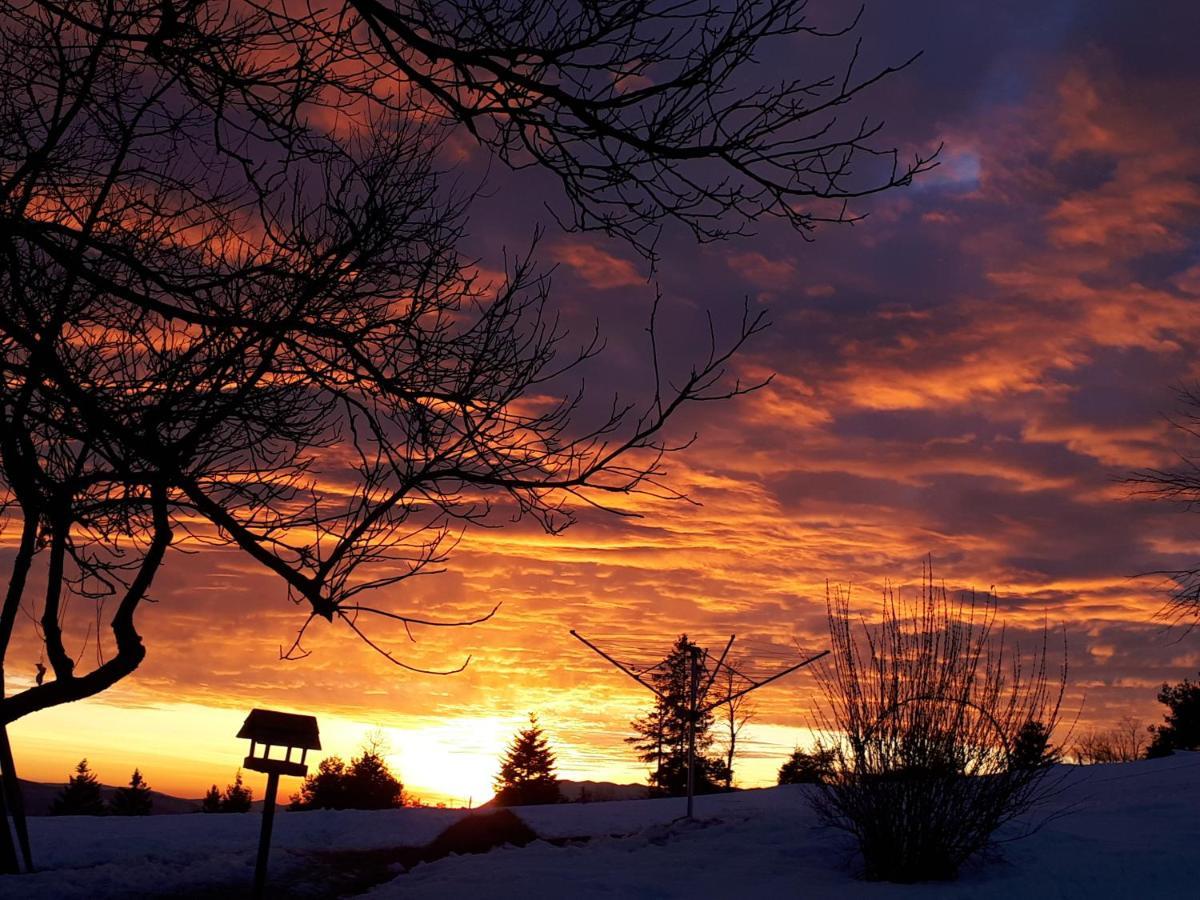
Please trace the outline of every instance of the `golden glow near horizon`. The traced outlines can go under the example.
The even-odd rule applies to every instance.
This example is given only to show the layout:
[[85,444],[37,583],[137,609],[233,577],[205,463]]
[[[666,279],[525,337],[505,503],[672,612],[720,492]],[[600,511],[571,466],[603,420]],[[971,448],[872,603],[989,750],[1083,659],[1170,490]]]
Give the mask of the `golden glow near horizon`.
[[[245,741],[233,738],[247,711],[185,703],[126,707],[90,700],[23,719],[10,729],[15,751],[24,762],[20,773],[26,780],[64,784],[81,755],[104,784],[125,784],[135,765],[155,790],[183,798],[198,799],[212,783],[222,788],[232,781],[247,749]],[[385,760],[403,782],[410,801],[451,806],[478,806],[491,798],[500,755],[518,729],[526,726],[526,717],[476,717],[410,726],[370,724],[337,716],[319,715],[323,751],[310,755],[309,770],[314,773],[319,760],[335,754],[349,761],[367,741],[382,736]],[[746,760],[739,767],[739,783],[746,788],[773,784],[780,763],[792,746],[811,743],[808,730],[750,724],[740,735]],[[589,748],[559,739],[553,726],[546,729],[558,758],[558,774],[563,779],[644,783],[645,769],[631,757],[603,762]],[[243,769],[244,782],[261,798],[266,776]],[[299,789],[300,779],[287,779],[281,790],[287,797]]]
[[[172,552],[139,619],[149,653],[141,668],[106,697],[34,714],[11,726],[20,775],[61,782],[85,755],[106,783],[123,783],[136,764],[155,788],[190,797],[230,781],[246,749],[232,736],[252,705],[315,714],[328,752],[351,757],[372,728],[384,729],[399,777],[419,798],[477,803],[487,798],[501,751],[533,710],[557,749],[562,777],[637,782],[646,774],[623,739],[650,695],[568,637],[570,627],[592,636],[632,633],[669,642],[683,631],[823,646],[825,581],[854,585],[854,607],[870,617],[884,583],[913,584],[928,553],[949,588],[996,588],[1001,619],[1014,638],[1034,639],[1044,622],[1065,624],[1070,658],[1067,716],[1083,728],[1108,725],[1125,715],[1156,722],[1158,684],[1196,675],[1200,653],[1156,622],[1163,585],[1130,576],[1200,560],[1200,520],[1130,498],[1119,479],[1135,468],[1169,462],[1181,445],[1159,414],[1171,407],[1170,385],[1200,380],[1200,252],[1200,118],[1192,85],[1170,79],[1148,84],[1111,68],[1101,54],[1046,58],[1029,71],[1037,86],[1022,100],[956,111],[925,144],[947,140],[948,162],[910,190],[880,197],[862,229],[820,232],[816,249],[766,222],[756,239],[663,255],[663,362],[683,371],[694,355],[696,311],[711,306],[724,316],[742,295],[770,306],[776,324],[736,365],[747,382],[778,372],[771,386],[744,398],[686,411],[669,439],[701,438],[669,461],[669,483],[702,505],[620,498],[643,518],[619,518],[585,510],[575,528],[551,538],[529,523],[469,532],[444,573],[379,591],[378,604],[430,618],[468,619],[504,601],[495,619],[465,629],[392,629],[372,623],[374,637],[415,665],[446,667],[474,657],[465,673],[445,678],[414,675],[392,666],[343,629],[317,623],[306,642],[310,658],[279,661],[304,616],[259,566],[231,551]],[[551,235],[544,256],[559,261],[554,291],[570,318],[599,311],[606,334],[637,322],[633,337],[616,335],[589,389],[644,395],[644,323],[654,292],[626,247],[592,237]],[[808,742],[815,684],[804,672],[760,691],[737,776],[742,785],[767,784],[793,744]],[[30,625],[20,623],[6,662],[10,690],[30,684],[38,657]],[[85,644],[83,630],[67,635],[75,652]],[[1175,104],[1167,117],[1145,97]]]

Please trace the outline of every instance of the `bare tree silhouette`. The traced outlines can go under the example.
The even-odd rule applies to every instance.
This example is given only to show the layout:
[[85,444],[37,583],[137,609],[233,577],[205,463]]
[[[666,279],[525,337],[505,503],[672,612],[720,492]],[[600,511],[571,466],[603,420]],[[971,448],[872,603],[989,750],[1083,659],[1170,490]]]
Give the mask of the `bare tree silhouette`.
[[[369,634],[372,616],[404,625],[457,626],[488,618],[494,609],[458,622],[423,619],[369,598],[414,576],[439,571],[463,526],[491,520],[498,501],[555,532],[571,524],[577,504],[605,506],[604,495],[644,492],[678,498],[661,480],[666,444],[662,429],[683,405],[731,397],[751,387],[725,377],[729,359],[766,321],[746,311],[736,332],[671,382],[658,362],[652,310],[648,351],[655,375],[640,403],[616,396],[598,417],[585,416],[581,394],[562,380],[602,347],[596,336],[570,348],[530,251],[509,257],[502,283],[483,283],[459,249],[471,192],[457,189],[439,168],[438,146],[463,129],[510,166],[539,165],[558,175],[575,226],[617,233],[651,255],[660,223],[678,219],[706,239],[740,231],[758,214],[782,215],[798,227],[853,218],[844,201],[904,183],[932,162],[898,166],[895,151],[874,150],[875,124],[842,129],[835,113],[892,70],[855,78],[856,48],[841,72],[769,88],[739,87],[761,43],[793,34],[829,41],[794,2],[630,3],[385,4],[353,0],[324,9],[214,0],[28,0],[0,10],[0,510],[17,540],[0,618],[0,663],[23,612],[31,619],[45,654],[36,683],[0,700],[0,726],[40,709],[98,694],[135,670],[147,653],[134,620],[172,549],[182,541],[236,548],[279,578],[306,618],[285,657],[303,657],[303,635],[315,618],[340,622],[397,666],[420,671]],[[20,802],[6,735],[0,728],[0,758],[9,806]],[[834,206],[799,212],[803,199]]]
[[[1179,414],[1170,420],[1175,429],[1193,449],[1180,451],[1176,466],[1165,468],[1147,468],[1134,472],[1128,480],[1140,494],[1177,504],[1185,511],[1194,510],[1200,503],[1200,456],[1195,449],[1195,443],[1200,437],[1200,387],[1177,389]],[[1161,615],[1175,623],[1182,623],[1190,629],[1200,623],[1200,565],[1183,568],[1150,572],[1144,574],[1166,578],[1173,586]]]
[[1066,654],[1056,678],[1048,669],[1047,632],[1032,653],[1023,654],[1000,633],[993,634],[997,603],[992,595],[951,597],[926,568],[918,596],[904,601],[887,588],[879,625],[856,628],[850,612],[848,591],[831,591],[827,602],[833,649],[829,666],[818,669],[825,700],[819,717],[832,753],[831,773],[819,780],[813,806],[824,821],[855,836],[868,878],[904,882],[952,878],[966,859],[986,847],[999,827],[1033,810],[1054,787],[1045,760],[1045,737],[1034,755],[1024,747],[1032,724],[1046,737],[1055,730],[1066,681]]

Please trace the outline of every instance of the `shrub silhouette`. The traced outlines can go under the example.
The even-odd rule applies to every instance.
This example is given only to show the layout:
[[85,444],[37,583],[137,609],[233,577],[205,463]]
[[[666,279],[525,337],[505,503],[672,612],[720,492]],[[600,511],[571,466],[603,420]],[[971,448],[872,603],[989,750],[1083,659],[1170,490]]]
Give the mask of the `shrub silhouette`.
[[781,785],[790,784],[805,784],[818,783],[826,780],[832,775],[836,759],[835,751],[819,744],[810,752],[796,748],[779,770],[777,783]]
[[372,742],[363,748],[362,753],[347,765],[340,757],[334,756],[321,760],[317,773],[307,776],[299,793],[293,796],[289,807],[293,810],[332,809],[384,809],[404,806],[403,785],[391,772],[379,752],[378,744]]
[[1065,662],[1057,680],[1047,677],[1045,630],[1029,667],[1005,641],[1003,630],[993,635],[996,603],[992,595],[963,594],[955,601],[943,587],[937,589],[927,568],[918,596],[902,603],[890,588],[885,591],[881,624],[854,629],[846,590],[828,594],[828,617],[832,642],[831,662],[817,671],[824,695],[823,724],[829,733],[842,735],[833,746],[833,774],[820,782],[812,801],[821,820],[856,837],[867,879],[905,882],[953,878],[964,860],[986,847],[999,827],[1034,808],[1048,788],[1045,750],[1057,721],[1066,677]]

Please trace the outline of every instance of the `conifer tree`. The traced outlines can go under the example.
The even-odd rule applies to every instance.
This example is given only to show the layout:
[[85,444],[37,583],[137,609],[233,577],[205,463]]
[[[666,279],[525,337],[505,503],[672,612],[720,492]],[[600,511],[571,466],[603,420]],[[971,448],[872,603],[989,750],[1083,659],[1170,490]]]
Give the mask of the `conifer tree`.
[[1010,768],[1029,770],[1049,767],[1061,761],[1061,750],[1050,743],[1051,735],[1045,723],[1030,719],[1020,728],[1011,747],[1009,763]]
[[496,790],[495,804],[499,806],[536,805],[561,802],[562,798],[555,772],[556,758],[538,722],[536,714],[531,713],[529,717],[530,727],[519,731],[510,744],[501,762],[500,770],[494,782]]
[[205,813],[218,813],[222,811],[221,807],[222,797],[221,792],[215,783],[213,784],[202,800],[201,807],[201,811]]
[[119,788],[115,791],[108,810],[114,815],[125,815],[132,816],[149,815],[153,804],[150,788],[144,779],[139,769],[135,768],[128,786]]
[[228,785],[220,801],[221,812],[232,813],[242,813],[250,811],[252,803],[252,790],[243,786],[243,780],[240,767],[237,771],[234,784]]
[[1153,737],[1146,755],[1151,758],[1170,755],[1176,750],[1200,750],[1200,683],[1186,679],[1174,685],[1163,684],[1157,696],[1158,701],[1169,708],[1162,725],[1149,726]]
[[89,769],[86,758],[80,761],[61,794],[52,802],[51,815],[103,815],[106,811],[101,796],[101,789],[97,778]]
[[[702,650],[685,635],[680,635],[665,659],[649,676],[657,691],[654,708],[645,716],[630,723],[636,734],[626,739],[638,752],[638,758],[652,767],[649,777],[652,794],[676,796],[687,792],[688,725],[692,679],[695,674],[699,692],[703,688],[707,674],[702,662]],[[719,757],[707,755],[714,741],[711,731],[715,720],[712,711],[698,713],[695,728],[694,788],[697,793],[718,791],[727,779],[727,766]],[[697,695],[697,706],[704,706],[704,696]]]

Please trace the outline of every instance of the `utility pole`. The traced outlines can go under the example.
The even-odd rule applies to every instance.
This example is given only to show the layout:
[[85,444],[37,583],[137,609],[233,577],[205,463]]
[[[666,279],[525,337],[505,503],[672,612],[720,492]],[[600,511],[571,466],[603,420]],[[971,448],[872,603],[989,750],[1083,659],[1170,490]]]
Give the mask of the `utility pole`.
[[693,646],[689,648],[688,709],[687,792],[687,809],[686,818],[693,819],[693,812],[695,780],[694,776],[697,715],[697,689],[699,661],[699,649]]

